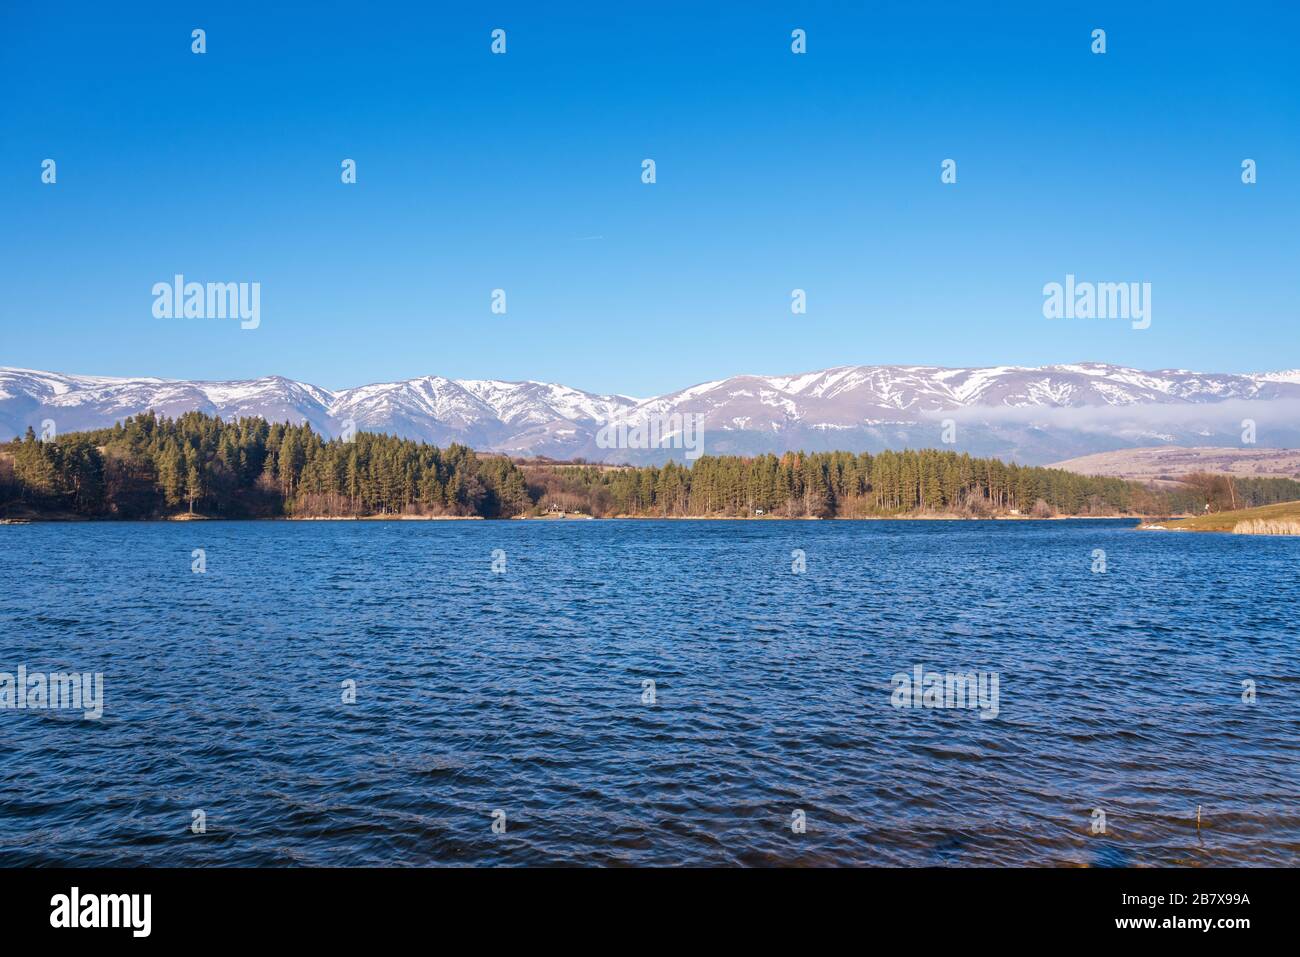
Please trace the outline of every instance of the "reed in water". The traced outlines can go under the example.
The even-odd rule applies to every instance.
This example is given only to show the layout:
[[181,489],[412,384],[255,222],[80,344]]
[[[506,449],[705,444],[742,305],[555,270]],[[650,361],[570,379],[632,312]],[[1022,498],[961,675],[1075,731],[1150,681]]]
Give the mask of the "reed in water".
[[1241,521],[1235,524],[1232,530],[1232,534],[1275,535],[1300,535],[1300,521],[1275,519],[1261,519],[1257,518]]

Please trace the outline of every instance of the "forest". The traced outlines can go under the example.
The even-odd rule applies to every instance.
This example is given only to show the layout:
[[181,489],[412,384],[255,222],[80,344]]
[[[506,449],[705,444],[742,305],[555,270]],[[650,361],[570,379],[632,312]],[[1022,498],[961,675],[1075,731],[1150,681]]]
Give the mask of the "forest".
[[618,468],[596,464],[534,466],[522,461],[531,497],[542,506],[597,515],[692,515],[869,518],[920,514],[978,518],[1019,514],[1032,517],[1129,515],[1164,516],[1215,511],[1300,499],[1300,482],[1289,479],[1233,478],[1199,475],[1157,487],[1123,479],[1086,476],[1059,469],[1019,465],[945,450],[906,450],[874,453],[789,453],[748,458],[700,456],[689,469],[672,462],[659,467]]
[[642,467],[544,462],[477,453],[462,444],[443,448],[387,435],[358,432],[349,440],[323,438],[309,427],[245,417],[230,423],[195,411],[173,419],[150,412],[103,429],[38,440],[30,428],[23,438],[0,445],[0,517],[163,518],[381,517],[385,516],[506,518],[562,512],[597,516],[668,516],[867,518],[924,514],[978,518],[1017,514],[1031,517],[1123,515],[1161,516],[1248,507],[1300,498],[1300,483],[1289,479],[1232,479],[1198,474],[1160,487],[936,450],[699,457],[690,468],[677,463]]
[[22,505],[41,513],[54,512],[86,517],[153,518],[182,514],[221,518],[379,516],[396,515],[511,517],[531,508],[521,471],[506,458],[478,456],[466,446],[452,445],[445,449],[389,436],[359,432],[351,441],[325,440],[307,425],[271,424],[257,417],[228,422],[193,411],[173,420],[149,413],[132,417],[108,429],[61,435],[52,442],[37,441],[30,428],[24,438],[0,447],[0,485],[0,513]]

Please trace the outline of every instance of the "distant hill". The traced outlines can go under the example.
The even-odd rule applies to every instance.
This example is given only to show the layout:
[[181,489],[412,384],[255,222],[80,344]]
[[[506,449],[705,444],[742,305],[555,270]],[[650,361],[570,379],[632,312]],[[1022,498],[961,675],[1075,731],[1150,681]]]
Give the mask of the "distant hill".
[[946,368],[926,366],[844,366],[792,375],[735,375],[650,398],[590,393],[553,382],[453,379],[435,376],[331,390],[277,376],[241,381],[197,381],[76,375],[0,367],[0,441],[49,424],[58,433],[103,428],[148,409],[169,417],[195,411],[230,421],[245,416],[312,426],[320,434],[337,437],[352,428],[441,445],[462,444],[480,451],[514,456],[648,464],[686,458],[681,448],[604,448],[599,432],[613,417],[636,423],[698,415],[705,454],[755,455],[799,450],[873,452],[944,445],[955,451],[1027,464],[1042,464],[1113,449],[1161,444],[1233,446],[1239,439],[1243,420],[1256,421],[1261,445],[1300,446],[1300,372],[1205,373],[1182,370],[1143,371],[1099,362],[1029,367]]
[[1082,474],[1121,478],[1140,481],[1169,480],[1195,472],[1204,472],[1242,477],[1259,477],[1300,478],[1300,449],[1285,449],[1160,446],[1156,447],[1125,449],[1082,456],[1055,463],[1054,467]]

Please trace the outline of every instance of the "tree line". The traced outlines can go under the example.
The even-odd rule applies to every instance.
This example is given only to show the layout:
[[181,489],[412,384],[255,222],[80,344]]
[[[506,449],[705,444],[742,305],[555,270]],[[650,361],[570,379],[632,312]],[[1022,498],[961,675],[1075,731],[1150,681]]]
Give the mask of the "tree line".
[[546,463],[479,454],[457,443],[444,448],[386,435],[360,432],[349,440],[323,438],[308,426],[245,418],[229,422],[194,411],[173,419],[147,412],[108,428],[39,441],[29,427],[25,437],[0,446],[0,513],[65,513],[84,517],[147,518],[187,513],[215,517],[334,517],[391,515],[509,517],[558,509],[601,516],[706,516],[863,517],[920,514],[984,517],[996,515],[1165,515],[1259,505],[1300,498],[1300,483],[1289,479],[1233,479],[1196,475],[1179,485],[1157,487],[1115,478],[1085,476],[1064,470],[1022,465],[945,450],[765,454],[754,457],[702,456],[689,468],[674,462],[647,467]]
[[[673,461],[658,467],[523,465],[529,477],[529,487],[539,505],[600,515],[722,516],[770,515],[792,517],[879,517],[924,513],[976,517],[1016,513],[1035,516],[1166,515],[1202,511],[1208,500],[1216,511],[1228,501],[1218,486],[1191,485],[1156,488],[1124,479],[1086,476],[1064,470],[1014,464],[953,451],[909,450],[858,454],[846,452],[766,454],[750,458],[700,456],[689,469]],[[1289,479],[1235,479],[1237,508],[1300,498],[1300,483]]]
[[62,511],[89,517],[151,518],[184,512],[216,517],[313,517],[399,514],[498,517],[515,515],[532,507],[520,469],[503,457],[481,458],[467,447],[454,444],[444,449],[382,434],[358,433],[350,440],[326,440],[307,425],[273,424],[256,417],[229,422],[194,411],[171,420],[148,411],[107,429],[63,435],[52,441],[38,441],[29,427],[24,438],[2,447],[9,455],[8,469],[0,469],[0,506],[22,504],[39,511]]
[[1028,515],[1134,513],[1160,510],[1160,498],[1138,484],[1116,479],[1087,477],[1056,469],[1017,465],[950,451],[909,450],[858,454],[846,452],[766,454],[750,458],[701,456],[689,469],[677,463],[617,470],[599,466],[547,467],[552,477],[541,482],[547,494],[560,503],[587,501],[595,514],[716,515],[737,516],[762,514],[791,517],[860,517],[926,513],[942,513],[978,517],[1015,512]]

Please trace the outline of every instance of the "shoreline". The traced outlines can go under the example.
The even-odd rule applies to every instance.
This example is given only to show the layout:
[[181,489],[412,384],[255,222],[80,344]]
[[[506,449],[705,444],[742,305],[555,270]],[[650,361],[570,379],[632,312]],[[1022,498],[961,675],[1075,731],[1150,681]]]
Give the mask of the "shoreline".
[[1300,537],[1300,501],[1289,501],[1178,518],[1164,518],[1145,521],[1139,526],[1139,530],[1155,531],[1215,533],[1277,537]]
[[823,518],[812,516],[742,516],[708,515],[673,516],[651,515],[620,515],[597,517],[588,515],[559,518],[543,516],[513,516],[508,518],[490,519],[480,516],[430,516],[408,515],[231,517],[186,515],[179,516],[142,518],[90,518],[82,516],[33,516],[0,520],[0,524],[17,526],[41,523],[132,524],[190,522],[361,522],[444,521],[526,521],[556,523],[574,523],[596,521],[777,521],[796,522],[819,521],[862,522],[892,521],[1009,522],[1094,521],[1127,520],[1142,523],[1137,526],[1145,530],[1165,530],[1162,526],[1151,524],[1141,516],[1128,515],[1080,516],[1059,515],[1041,518],[1008,515],[1002,516],[974,517],[947,515],[837,516]]
[[363,516],[285,516],[263,519],[206,519],[210,520],[249,521],[461,521],[465,520],[488,521],[483,516],[417,515],[365,515]]

